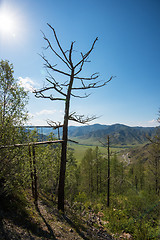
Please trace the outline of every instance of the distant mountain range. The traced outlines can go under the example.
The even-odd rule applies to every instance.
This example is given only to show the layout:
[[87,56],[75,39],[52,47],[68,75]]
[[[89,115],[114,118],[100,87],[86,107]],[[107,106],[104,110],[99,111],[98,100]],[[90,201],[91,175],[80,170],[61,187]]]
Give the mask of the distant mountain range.
[[[77,141],[81,144],[91,145],[95,145],[100,144],[100,141],[104,143],[105,143],[108,135],[110,136],[110,139],[111,145],[117,145],[121,146],[128,145],[134,145],[146,143],[148,142],[147,136],[152,138],[155,134],[156,132],[156,128],[152,127],[131,127],[121,124],[108,125],[94,124],[95,125],[79,126],[69,126],[69,138]],[[47,135],[53,130],[50,128],[45,128],[41,129],[41,134]],[[55,130],[54,133],[57,134],[57,130]],[[59,132],[62,134],[62,131]]]
[[93,124],[95,125],[76,127],[69,127],[69,137],[81,142],[80,143],[85,142],[83,143],[88,143],[90,142],[95,145],[98,141],[103,141],[104,143],[108,135],[110,136],[110,141],[112,145],[134,145],[146,143],[148,141],[147,137],[152,137],[154,136],[156,132],[156,128],[152,127],[131,127],[124,125],[121,124],[107,125]]

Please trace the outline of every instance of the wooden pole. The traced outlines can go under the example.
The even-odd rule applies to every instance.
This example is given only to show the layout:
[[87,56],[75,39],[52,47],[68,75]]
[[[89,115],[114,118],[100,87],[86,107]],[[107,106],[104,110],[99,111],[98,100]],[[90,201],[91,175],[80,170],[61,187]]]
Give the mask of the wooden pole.
[[32,145],[33,160],[33,168],[34,172],[33,170],[34,175],[33,173],[34,179],[34,202],[36,207],[38,207],[38,194],[37,179],[37,173],[36,164],[35,151],[35,147],[36,146]]
[[35,194],[34,185],[33,172],[33,164],[32,160],[31,149],[30,148],[32,147],[28,146],[29,150],[29,155],[30,169],[31,183],[32,195],[35,200]]
[[[62,140],[55,140],[53,141],[49,141],[35,142],[26,143],[20,144],[8,145],[0,146],[0,149],[6,148],[19,147],[26,146],[37,145],[50,144],[57,143],[61,143],[64,141]],[[74,142],[75,141],[69,140],[70,141]],[[76,141],[75,143],[77,143]]]
[[110,149],[109,142],[109,135],[107,139],[108,143],[108,168],[107,183],[107,207],[111,206],[110,205],[110,151],[109,147]]

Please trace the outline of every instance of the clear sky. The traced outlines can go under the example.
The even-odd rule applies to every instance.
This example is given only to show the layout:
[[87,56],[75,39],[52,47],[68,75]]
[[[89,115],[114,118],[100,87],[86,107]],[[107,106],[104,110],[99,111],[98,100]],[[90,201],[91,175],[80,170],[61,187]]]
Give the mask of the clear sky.
[[[100,80],[107,80],[112,76],[116,76],[108,85],[100,89],[91,90],[91,96],[86,99],[72,99],[71,104],[71,111],[75,111],[79,114],[102,116],[91,123],[109,124],[120,123],[132,126],[153,126],[157,125],[158,112],[160,107],[160,0],[70,0],[0,0],[0,59],[5,59],[13,63],[15,72],[14,75],[29,91],[32,87],[37,89],[42,87],[45,81],[46,72],[43,66],[43,61],[39,55],[43,52],[56,64],[57,60],[55,56],[51,56],[51,54],[43,49],[46,45],[41,30],[52,41],[53,37],[52,33],[47,24],[48,23],[54,27],[56,31],[61,44],[65,50],[69,49],[71,41],[76,41],[75,46],[75,53],[80,52],[85,53],[90,47],[95,38],[99,38],[90,57],[91,62],[84,69],[83,76],[88,77],[89,73],[100,72]],[[54,121],[62,121],[63,112],[64,110],[63,103],[54,102],[44,99],[36,99],[33,93],[29,93],[30,98],[28,108],[29,113],[32,117],[29,122],[34,125],[46,125],[46,120],[50,119]]]

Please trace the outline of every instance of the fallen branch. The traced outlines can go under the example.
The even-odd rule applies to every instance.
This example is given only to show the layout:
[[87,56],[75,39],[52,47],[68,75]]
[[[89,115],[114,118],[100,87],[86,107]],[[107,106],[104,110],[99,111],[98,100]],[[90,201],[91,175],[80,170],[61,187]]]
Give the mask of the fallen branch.
[[56,140],[54,141],[49,141],[37,142],[33,142],[21,144],[16,144],[10,145],[0,146],[0,149],[7,148],[20,147],[24,146],[28,146],[35,145],[33,146],[37,145],[48,144],[57,143],[61,143],[64,141],[62,140]]

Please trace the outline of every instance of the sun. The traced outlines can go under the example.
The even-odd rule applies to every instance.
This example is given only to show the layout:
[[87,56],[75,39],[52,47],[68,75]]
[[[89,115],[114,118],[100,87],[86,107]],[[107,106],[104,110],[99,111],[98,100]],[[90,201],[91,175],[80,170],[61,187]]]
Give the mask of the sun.
[[9,36],[15,37],[17,32],[18,23],[16,17],[13,13],[13,12],[4,8],[1,8],[0,11],[0,34],[7,35],[11,35]]

